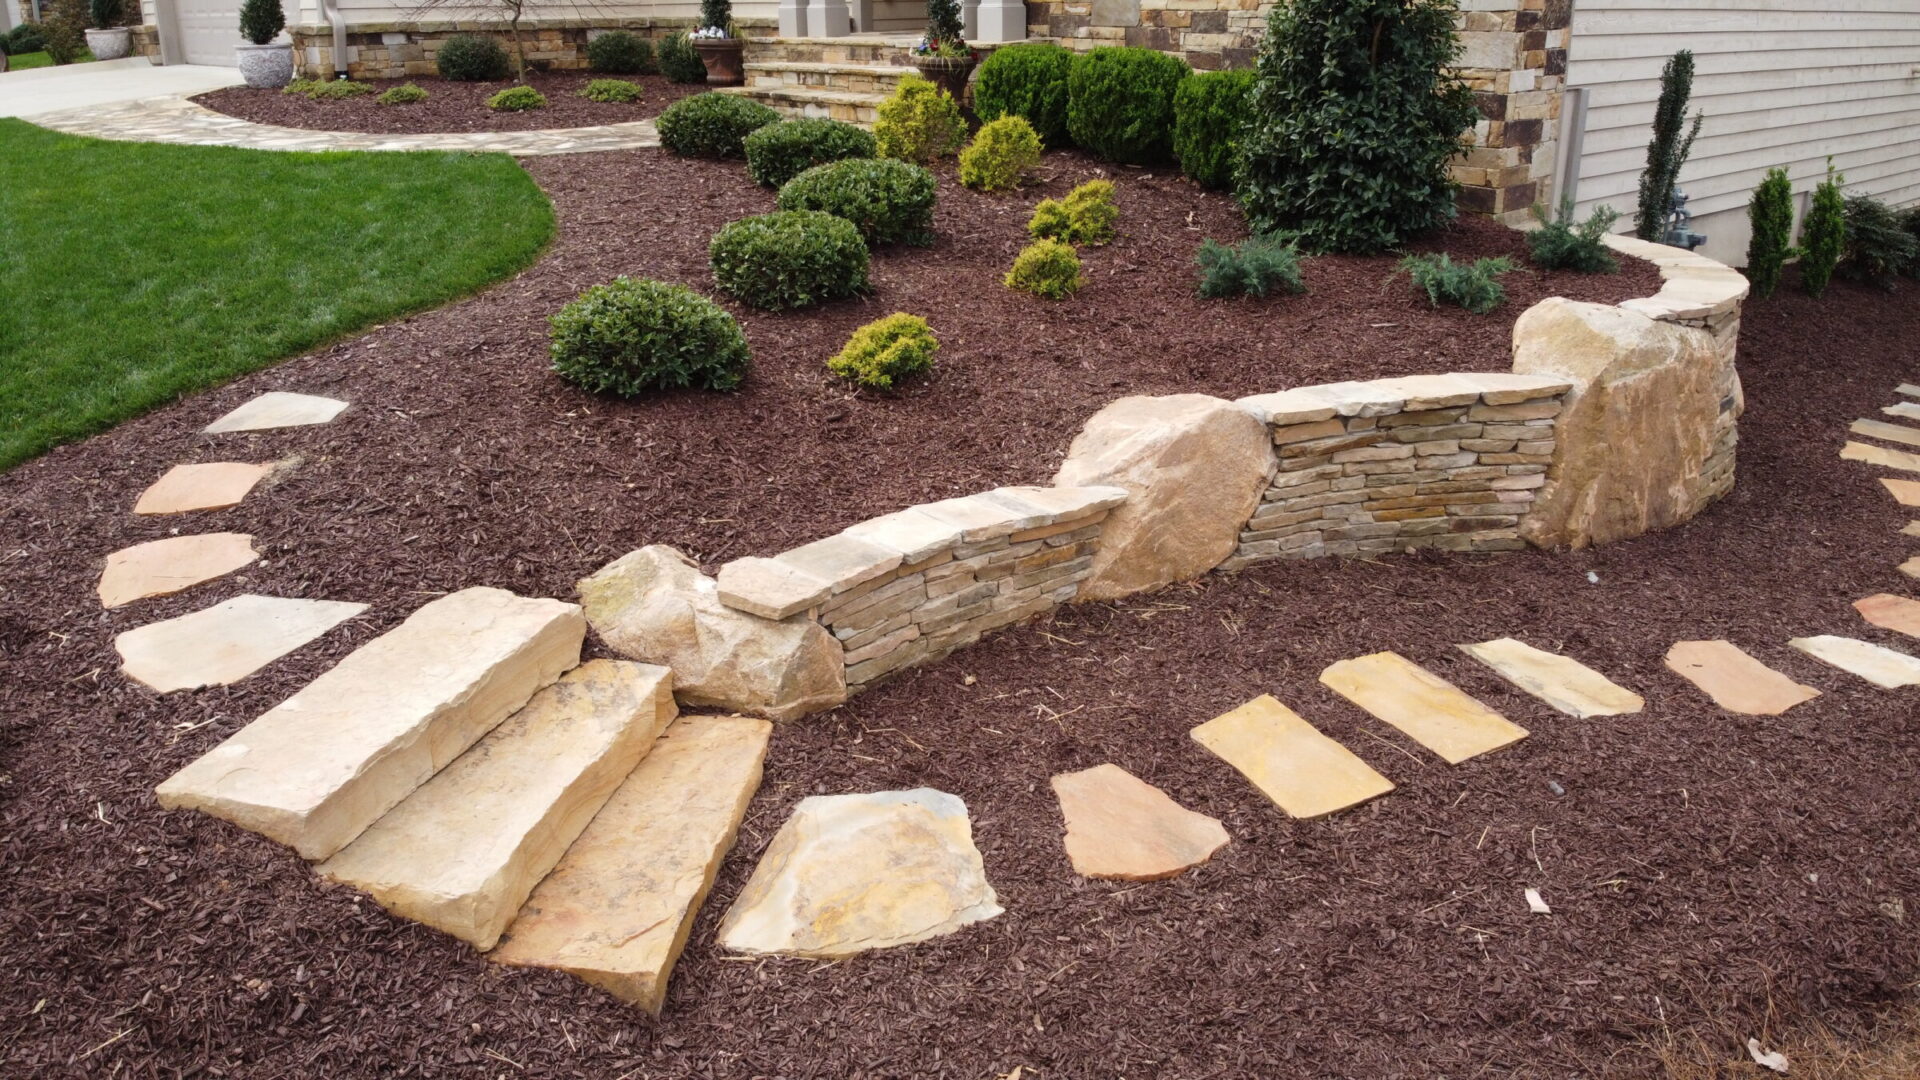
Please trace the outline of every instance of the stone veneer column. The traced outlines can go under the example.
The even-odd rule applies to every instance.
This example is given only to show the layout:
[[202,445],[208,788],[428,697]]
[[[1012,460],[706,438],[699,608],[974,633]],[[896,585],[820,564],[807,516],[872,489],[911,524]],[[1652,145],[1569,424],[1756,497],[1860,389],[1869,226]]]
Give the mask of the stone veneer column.
[[1463,0],[1460,71],[1473,89],[1481,112],[1470,148],[1450,169],[1461,186],[1459,203],[1461,210],[1492,214],[1514,224],[1524,220],[1535,201],[1550,205],[1573,0]]

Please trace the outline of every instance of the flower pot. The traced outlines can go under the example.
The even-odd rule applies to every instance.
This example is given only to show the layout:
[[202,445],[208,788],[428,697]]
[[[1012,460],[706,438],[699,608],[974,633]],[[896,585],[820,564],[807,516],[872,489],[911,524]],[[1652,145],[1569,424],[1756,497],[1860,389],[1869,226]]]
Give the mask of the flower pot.
[[103,29],[87,29],[84,35],[89,49],[96,60],[114,60],[127,57],[131,51],[131,33],[129,28],[120,27]]
[[743,65],[744,40],[733,38],[692,39],[692,44],[707,69],[707,82],[714,85],[731,86],[744,84]]
[[969,78],[978,61],[973,57],[916,56],[912,62],[920,74],[950,94],[957,104],[964,104],[964,95]]
[[237,66],[247,86],[259,89],[272,89],[286,86],[293,78],[293,54],[291,45],[283,44],[251,45],[243,44],[236,47]]

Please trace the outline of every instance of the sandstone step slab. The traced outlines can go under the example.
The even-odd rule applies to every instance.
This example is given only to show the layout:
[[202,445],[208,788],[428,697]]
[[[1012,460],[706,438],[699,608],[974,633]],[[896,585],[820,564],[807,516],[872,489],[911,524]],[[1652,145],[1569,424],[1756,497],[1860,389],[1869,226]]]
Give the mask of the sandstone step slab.
[[1920,428],[1867,419],[1853,421],[1849,428],[1851,434],[1898,443],[1909,446],[1920,446]]
[[1644,709],[1644,699],[1574,659],[1535,648],[1510,637],[1477,644],[1463,644],[1457,647],[1488,666],[1521,689],[1563,713],[1579,718],[1633,714]]
[[189,614],[120,633],[114,640],[124,675],[161,693],[234,683],[328,632],[337,625],[368,610],[366,604],[271,597],[247,594]]
[[662,1006],[673,968],[760,781],[772,725],[768,721],[738,716],[684,716],[673,723],[529,898],[489,959],[504,964],[559,969],[657,1015]]
[[647,753],[676,714],[669,669],[627,661],[592,660],[566,673],[317,868],[321,875],[367,892],[391,913],[429,925],[484,950],[491,948],[535,887]]
[[1920,472],[1920,454],[1894,450],[1874,445],[1849,441],[1844,446],[1840,456],[1844,460],[1855,461],[1883,467]]
[[328,423],[349,406],[347,402],[321,396],[276,391],[264,393],[237,407],[204,428],[205,433],[238,432]]
[[741,86],[720,88],[715,92],[747,97],[766,105],[786,117],[827,118],[863,126],[872,126],[878,119],[877,107],[886,99],[886,94],[853,92],[799,87],[757,87]]
[[1905,402],[1901,402],[1888,407],[1884,407],[1881,411],[1885,414],[1905,419],[1920,420],[1920,404]]
[[1903,395],[1915,397],[1920,397],[1920,386],[1916,386],[1911,384],[1902,384],[1896,387],[1896,392]]
[[1907,507],[1920,507],[1920,481],[1906,480],[1882,477],[1881,482],[1900,505]]
[[1064,846],[1075,871],[1085,877],[1137,881],[1154,881],[1174,877],[1204,862],[1229,842],[1228,834],[1218,819],[1182,807],[1162,790],[1144,782],[1116,764],[1110,763],[1079,771],[1054,775],[1050,782],[1060,804],[1065,825]]
[[311,861],[331,856],[578,661],[586,625],[578,607],[555,600],[521,598],[500,589],[478,587],[450,594],[422,606],[400,626],[363,646],[310,684],[162,782],[156,792],[163,807],[197,809],[289,845]]
[[843,62],[839,63],[774,60],[770,61],[752,61],[742,64],[748,87],[759,89],[788,87],[820,89],[863,94],[889,94],[903,75],[916,73],[912,67],[892,64]]
[[1190,736],[1236,769],[1288,815],[1298,819],[1315,819],[1364,803],[1394,790],[1393,784],[1334,739],[1329,738],[1274,697],[1265,694],[1190,730]]
[[1505,747],[1526,737],[1529,733],[1432,673],[1393,652],[1383,652],[1330,664],[1319,676],[1323,684],[1453,764]]
[[1904,597],[1888,594],[1877,594],[1855,602],[1854,606],[1863,618],[1874,626],[1904,634],[1911,637],[1920,637],[1920,602]]
[[237,533],[212,533],[169,537],[126,547],[109,555],[96,591],[103,608],[113,609],[143,598],[168,595],[226,575],[259,559],[252,545],[253,536]]
[[1818,690],[1794,682],[1786,676],[1770,668],[1729,642],[1722,640],[1677,642],[1666,654],[1665,663],[1672,670],[1692,683],[1724,709],[1746,715],[1778,715],[1818,695]]
[[241,502],[259,482],[275,471],[275,463],[212,462],[176,465],[146,489],[137,499],[133,512],[137,515],[163,515],[229,508]]
[[1920,684],[1920,658],[1868,642],[1834,635],[1818,635],[1812,637],[1791,639],[1788,645],[1887,690]]

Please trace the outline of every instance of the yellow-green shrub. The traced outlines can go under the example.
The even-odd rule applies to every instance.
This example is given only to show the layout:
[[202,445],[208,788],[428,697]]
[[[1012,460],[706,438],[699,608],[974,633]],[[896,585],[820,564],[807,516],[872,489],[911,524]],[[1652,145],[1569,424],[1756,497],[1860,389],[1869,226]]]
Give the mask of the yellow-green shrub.
[[856,330],[840,353],[828,359],[827,366],[831,372],[868,388],[890,390],[897,380],[921,374],[931,369],[939,343],[924,318],[906,313],[896,313],[863,326]]
[[1055,239],[1074,244],[1104,244],[1114,239],[1118,208],[1113,204],[1114,184],[1105,180],[1092,180],[1073,189],[1064,200],[1046,199],[1037,205],[1028,227],[1030,235],[1037,239]]
[[953,153],[965,140],[966,126],[958,105],[950,94],[915,73],[900,77],[893,93],[877,107],[876,138],[879,155],[924,165],[936,158]]
[[963,186],[989,192],[1008,190],[1017,187],[1023,176],[1040,162],[1042,142],[1029,121],[1017,115],[1006,115],[987,123],[977,132],[972,143],[959,154],[959,178]]
[[1073,247],[1056,239],[1040,239],[1029,245],[1019,253],[1012,268],[1003,280],[1006,285],[1017,290],[1056,300],[1072,295],[1082,283],[1079,258]]

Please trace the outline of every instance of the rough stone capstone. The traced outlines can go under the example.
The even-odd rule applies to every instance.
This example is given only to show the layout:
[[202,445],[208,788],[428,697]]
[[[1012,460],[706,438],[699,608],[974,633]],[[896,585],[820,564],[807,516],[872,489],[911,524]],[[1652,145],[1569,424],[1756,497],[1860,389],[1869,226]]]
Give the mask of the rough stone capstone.
[[786,720],[835,706],[847,699],[843,648],[830,632],[803,613],[777,621],[736,609],[721,601],[717,584],[683,553],[665,545],[652,545],[632,552],[578,583],[588,623],[608,646],[623,656],[673,669],[676,695],[687,705],[713,706]]
[[1213,569],[1235,552],[1240,531],[1252,515],[1277,465],[1266,422],[1232,402],[1202,394],[1153,397],[1137,396],[1119,399],[1096,413],[1075,438],[1053,482],[1061,486],[1113,486],[1126,489],[1129,498],[1109,513],[1090,576],[1076,598],[1084,600],[1113,599],[1194,578]]
[[1143,781],[1117,765],[1110,763],[1051,777],[1051,785],[1060,803],[1066,830],[1064,844],[1075,871],[1085,877],[1151,882],[1172,877],[1206,861],[1230,840],[1218,819],[1184,808],[1160,789]]

